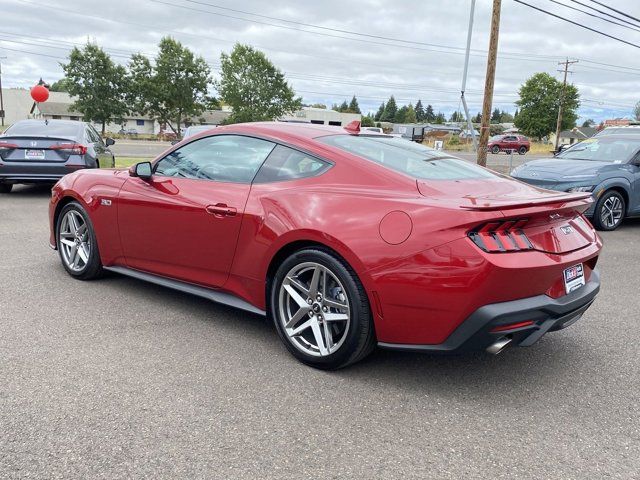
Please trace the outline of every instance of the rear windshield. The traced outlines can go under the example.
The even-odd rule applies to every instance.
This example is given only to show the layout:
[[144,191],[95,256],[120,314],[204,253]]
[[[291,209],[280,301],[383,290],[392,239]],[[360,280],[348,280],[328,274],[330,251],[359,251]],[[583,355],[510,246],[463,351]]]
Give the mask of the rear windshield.
[[80,130],[80,124],[76,123],[67,123],[47,122],[43,121],[41,122],[19,122],[8,128],[4,134],[8,135],[35,136],[48,136],[55,137],[59,136],[66,137],[74,137],[78,135]]
[[317,138],[319,142],[336,147],[342,150],[379,164],[417,179],[446,180],[455,180],[485,178],[496,177],[491,172],[468,162],[450,156],[445,153],[404,139],[391,137],[366,137],[350,135],[334,135]]

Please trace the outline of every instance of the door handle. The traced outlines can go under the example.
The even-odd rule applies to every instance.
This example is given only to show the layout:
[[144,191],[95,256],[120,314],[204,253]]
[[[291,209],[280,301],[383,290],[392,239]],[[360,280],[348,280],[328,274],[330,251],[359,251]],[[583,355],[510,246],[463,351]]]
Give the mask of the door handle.
[[205,207],[206,212],[217,217],[235,216],[238,210],[234,207],[230,207],[223,203],[218,203],[214,205],[209,205]]

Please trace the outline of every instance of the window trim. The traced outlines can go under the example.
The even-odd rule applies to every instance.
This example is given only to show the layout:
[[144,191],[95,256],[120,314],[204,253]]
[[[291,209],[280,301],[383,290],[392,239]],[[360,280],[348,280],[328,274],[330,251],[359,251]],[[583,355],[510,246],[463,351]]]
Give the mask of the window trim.
[[[317,175],[295,179],[281,180],[284,181],[292,181],[315,177],[325,173],[335,166],[335,162],[311,152],[306,149],[300,147],[281,140],[254,134],[226,132],[220,132],[200,137],[198,136],[190,137],[189,141],[182,145],[177,145],[165,155],[152,161],[152,174],[156,175],[156,167],[158,163],[180,148],[184,147],[196,141],[208,138],[222,136],[235,136],[246,137],[266,141],[274,144],[273,148],[260,165],[253,177],[249,183],[231,182],[224,182],[215,180],[201,179],[190,179],[193,180],[222,183],[228,183],[244,185],[253,185],[256,177],[258,173],[277,145],[281,145],[292,149],[304,154],[318,159],[328,164],[328,168]],[[272,183],[281,183],[279,182],[269,182],[259,183],[259,185],[264,185]],[[163,177],[164,178],[174,178],[172,177]]]
[[[277,143],[273,150],[269,154],[256,173],[252,181],[252,184],[261,185],[280,183],[290,181],[297,181],[320,176],[324,174],[336,165],[335,163],[327,160],[314,154],[308,153],[302,150],[283,143]],[[258,175],[277,147],[277,146],[281,146],[299,153],[325,164],[325,166],[312,173],[313,174],[294,178],[285,178],[277,180],[255,182]]]

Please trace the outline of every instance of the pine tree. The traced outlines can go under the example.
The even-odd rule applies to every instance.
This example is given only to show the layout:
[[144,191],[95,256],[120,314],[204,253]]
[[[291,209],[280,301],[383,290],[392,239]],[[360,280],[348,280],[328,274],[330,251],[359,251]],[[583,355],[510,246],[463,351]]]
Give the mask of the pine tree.
[[386,105],[383,113],[380,120],[388,122],[393,122],[396,116],[397,112],[397,104],[392,94]]
[[417,102],[414,111],[415,109],[416,121],[419,122],[424,122],[425,120],[425,111],[423,106],[421,100],[417,100],[419,101]]
[[385,101],[384,103],[383,101],[374,117],[374,119],[376,122],[380,121],[385,109]]
[[433,107],[430,104],[426,107],[424,120],[427,122],[434,122],[436,118]]
[[348,106],[348,110],[347,111],[351,113],[355,113],[360,114],[361,112],[355,94]]

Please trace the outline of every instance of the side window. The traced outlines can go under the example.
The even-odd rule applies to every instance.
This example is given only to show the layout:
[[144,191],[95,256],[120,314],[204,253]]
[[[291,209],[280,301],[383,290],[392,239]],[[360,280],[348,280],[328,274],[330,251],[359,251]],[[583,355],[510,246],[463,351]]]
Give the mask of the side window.
[[329,163],[296,150],[278,144],[266,161],[262,166],[253,183],[265,183],[289,180],[315,176],[320,174],[329,169],[332,165]]
[[265,140],[235,135],[217,135],[196,140],[174,151],[155,164],[155,171],[156,175],[236,183],[251,183],[256,173],[275,145]]
[[101,139],[99,135],[92,126],[88,125],[87,128],[87,135],[89,139],[92,143],[96,143],[100,144],[101,143]]

